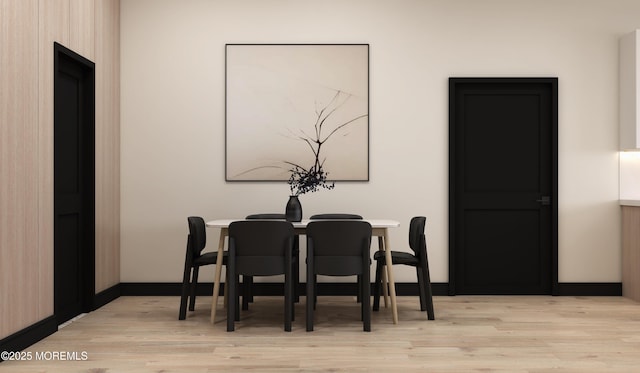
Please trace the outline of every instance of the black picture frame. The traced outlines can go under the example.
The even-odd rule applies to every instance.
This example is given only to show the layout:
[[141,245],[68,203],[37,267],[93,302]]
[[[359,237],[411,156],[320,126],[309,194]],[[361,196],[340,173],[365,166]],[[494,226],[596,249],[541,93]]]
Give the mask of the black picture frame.
[[225,44],[225,180],[230,182],[243,181],[287,181],[296,167],[308,171],[314,164],[322,167],[328,181],[369,181],[369,44]]

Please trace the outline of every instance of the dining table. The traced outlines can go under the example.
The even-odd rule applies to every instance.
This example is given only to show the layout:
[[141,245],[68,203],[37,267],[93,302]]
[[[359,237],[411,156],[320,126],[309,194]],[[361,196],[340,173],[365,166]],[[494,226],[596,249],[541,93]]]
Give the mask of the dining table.
[[[208,228],[219,228],[220,230],[217,259],[215,269],[212,304],[211,309],[211,323],[213,324],[215,320],[216,311],[218,304],[222,267],[222,261],[224,250],[225,241],[228,236],[228,228],[231,223],[235,221],[240,221],[245,219],[218,219],[205,222]],[[386,219],[362,219],[371,225],[372,229],[372,236],[378,237],[378,250],[385,252],[386,263],[392,263],[390,242],[388,232],[389,228],[399,227],[400,223],[398,221]],[[392,265],[386,265],[386,271],[383,272],[383,291],[385,308],[391,303],[393,323],[397,325],[398,319],[395,284]],[[291,222],[297,235],[305,235],[306,229],[308,223],[315,220],[304,219],[298,222]]]

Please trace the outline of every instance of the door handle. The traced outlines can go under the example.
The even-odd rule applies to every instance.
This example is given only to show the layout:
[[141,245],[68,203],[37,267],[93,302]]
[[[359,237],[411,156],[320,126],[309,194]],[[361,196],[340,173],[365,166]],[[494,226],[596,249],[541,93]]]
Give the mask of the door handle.
[[550,205],[550,196],[542,196],[541,198],[536,200],[536,202],[537,202],[544,206],[549,205]]

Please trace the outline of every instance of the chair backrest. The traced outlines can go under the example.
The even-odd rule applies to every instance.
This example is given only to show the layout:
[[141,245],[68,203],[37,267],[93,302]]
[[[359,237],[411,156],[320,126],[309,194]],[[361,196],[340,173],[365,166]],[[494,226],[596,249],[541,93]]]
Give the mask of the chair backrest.
[[294,230],[293,226],[290,222],[271,220],[257,220],[253,221],[247,220],[232,222],[229,226],[229,239],[235,239],[236,256],[280,256],[284,255],[285,250],[289,244],[288,240],[293,238]]
[[259,219],[264,220],[286,220],[286,215],[282,213],[261,213],[257,214],[253,214],[249,215],[244,219],[251,220]]
[[368,268],[370,255],[370,247],[372,232],[371,226],[368,222],[353,220],[326,220],[322,221],[309,222],[306,229],[308,255],[313,257],[313,264],[318,274],[341,276],[346,275],[363,273],[364,267]]
[[[306,230],[306,236],[312,238],[316,256],[359,256],[363,247],[363,239],[367,239],[370,243],[371,235],[371,226],[368,222],[356,221],[325,220],[327,221],[308,222]],[[369,246],[366,250],[369,251]]]
[[293,226],[290,222],[275,220],[245,220],[232,222],[229,226],[229,259],[234,261],[238,274],[265,276],[285,273],[286,268],[290,266],[293,248],[294,236],[295,235]]
[[339,213],[329,213],[327,214],[319,214],[313,215],[309,218],[312,220],[318,220],[339,219],[357,219],[361,220],[364,218],[360,215],[355,214]]
[[198,257],[206,245],[206,238],[205,223],[203,217],[192,216],[188,218],[189,233],[188,244],[190,249],[193,256]]
[[418,255],[422,249],[421,242],[425,239],[421,239],[421,236],[424,236],[425,232],[426,217],[422,216],[417,216],[412,218],[410,222],[409,233],[409,245],[412,250]]

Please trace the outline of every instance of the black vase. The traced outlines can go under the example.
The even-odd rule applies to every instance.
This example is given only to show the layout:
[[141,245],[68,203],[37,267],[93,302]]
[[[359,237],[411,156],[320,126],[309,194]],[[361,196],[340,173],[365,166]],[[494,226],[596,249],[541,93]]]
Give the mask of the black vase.
[[302,219],[302,208],[298,196],[290,196],[290,197],[286,205],[285,215],[287,221],[296,222],[300,222]]

